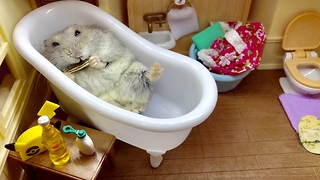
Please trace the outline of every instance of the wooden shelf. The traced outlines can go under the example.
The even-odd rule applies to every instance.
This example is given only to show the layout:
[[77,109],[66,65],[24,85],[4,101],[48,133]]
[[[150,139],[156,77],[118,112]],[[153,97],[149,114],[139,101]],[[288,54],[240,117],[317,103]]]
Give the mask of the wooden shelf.
[[[20,158],[19,152],[10,151],[9,157],[19,162],[22,167],[23,167],[30,178],[34,180],[36,173],[32,167],[34,167],[50,172],[61,175],[61,176],[72,179],[95,179],[100,171],[102,166],[105,161],[108,161],[111,167],[115,167],[114,142],[115,144],[116,139],[113,135],[94,129],[76,124],[72,123],[62,120],[62,127],[66,125],[70,125],[76,129],[84,129],[91,138],[94,143],[95,149],[95,154],[91,156],[80,153],[75,141],[76,137],[73,133],[68,134],[62,133],[63,138],[66,146],[70,154],[70,160],[66,164],[62,166],[64,168],[58,168],[50,161],[48,151],[43,152],[34,156],[28,160],[24,161]],[[59,119],[51,118],[51,123],[55,122]],[[31,126],[37,125],[37,121],[34,121]]]

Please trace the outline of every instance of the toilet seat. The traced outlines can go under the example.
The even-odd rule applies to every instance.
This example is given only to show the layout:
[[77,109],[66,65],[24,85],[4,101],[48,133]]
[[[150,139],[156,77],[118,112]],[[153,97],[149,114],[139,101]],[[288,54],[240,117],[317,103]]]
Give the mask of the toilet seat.
[[305,77],[299,72],[298,67],[313,67],[320,68],[320,58],[316,58],[310,57],[310,53],[307,53],[308,50],[316,49],[320,44],[320,14],[313,12],[309,12],[300,15],[293,19],[289,24],[286,29],[284,34],[282,46],[285,51],[292,51],[293,59],[289,59],[284,62],[285,66],[292,77],[294,79],[299,83],[308,87],[320,89],[320,81],[312,80]]
[[294,58],[296,59],[291,59],[286,61],[285,64],[290,74],[297,82],[308,87],[315,88],[319,88],[320,90],[320,81],[313,80],[306,78],[299,72],[298,67],[301,66],[311,66],[315,67],[320,68],[320,58]]

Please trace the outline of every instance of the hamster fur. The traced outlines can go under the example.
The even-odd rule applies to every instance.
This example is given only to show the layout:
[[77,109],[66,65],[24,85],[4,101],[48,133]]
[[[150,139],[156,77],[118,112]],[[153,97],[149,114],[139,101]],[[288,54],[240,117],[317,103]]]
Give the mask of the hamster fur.
[[134,55],[129,49],[122,45],[122,42],[118,39],[109,31],[95,25],[71,25],[53,35],[44,41],[41,53],[46,58],[61,71],[66,70],[69,66],[80,62],[81,61],[89,60],[89,66],[79,71],[72,74],[66,73],[67,76],[73,80],[79,85],[94,95],[116,106],[138,113],[144,112],[153,93],[152,84],[159,79],[163,71],[159,64],[155,63],[150,69],[137,60]]

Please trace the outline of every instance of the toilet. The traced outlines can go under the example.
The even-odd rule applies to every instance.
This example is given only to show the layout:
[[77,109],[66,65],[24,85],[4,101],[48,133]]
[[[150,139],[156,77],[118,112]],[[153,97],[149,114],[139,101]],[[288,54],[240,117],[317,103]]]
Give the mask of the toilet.
[[287,77],[281,77],[279,81],[282,88],[285,93],[302,94],[307,94],[311,95],[320,94],[320,59],[317,54],[313,49],[316,49],[320,44],[320,14],[312,12],[308,12],[300,15],[293,19],[288,25],[285,32],[282,45],[283,49],[287,51],[284,56],[283,68]]

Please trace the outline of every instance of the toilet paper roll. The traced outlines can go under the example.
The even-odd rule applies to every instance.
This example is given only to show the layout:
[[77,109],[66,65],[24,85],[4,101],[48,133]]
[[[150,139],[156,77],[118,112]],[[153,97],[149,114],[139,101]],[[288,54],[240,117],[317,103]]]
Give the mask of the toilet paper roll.
[[180,9],[170,9],[170,10],[167,15],[168,24],[173,35],[176,40],[177,40],[182,37],[191,33],[199,30],[199,26],[195,9],[192,7],[186,6]]

